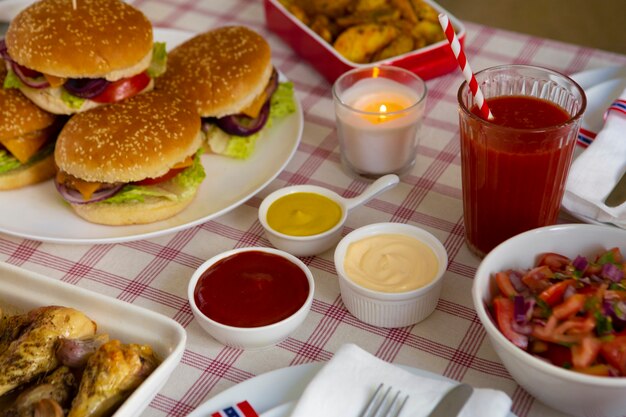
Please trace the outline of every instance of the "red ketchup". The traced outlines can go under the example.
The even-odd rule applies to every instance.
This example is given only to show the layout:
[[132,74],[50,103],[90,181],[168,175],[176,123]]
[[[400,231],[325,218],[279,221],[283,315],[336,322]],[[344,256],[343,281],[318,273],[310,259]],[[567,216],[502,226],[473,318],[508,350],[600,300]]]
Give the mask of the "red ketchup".
[[309,285],[306,275],[298,266],[281,256],[261,251],[244,251],[220,260],[204,272],[198,281],[194,294],[196,304],[201,312],[211,319],[225,325],[248,328],[269,325],[280,321],[290,316],[302,307],[306,300],[309,292]]
[[[566,177],[572,156],[576,133],[569,127],[553,128],[571,119],[569,115],[563,108],[545,100],[523,96],[502,96],[486,100],[495,119],[485,126],[473,120],[461,126],[461,146],[465,225],[467,238],[470,244],[485,254],[501,242],[519,233],[538,227],[555,223],[559,212]],[[474,105],[472,112],[481,118],[479,109]],[[512,128],[516,129],[501,129],[493,124]],[[552,127],[548,132],[536,129]]]

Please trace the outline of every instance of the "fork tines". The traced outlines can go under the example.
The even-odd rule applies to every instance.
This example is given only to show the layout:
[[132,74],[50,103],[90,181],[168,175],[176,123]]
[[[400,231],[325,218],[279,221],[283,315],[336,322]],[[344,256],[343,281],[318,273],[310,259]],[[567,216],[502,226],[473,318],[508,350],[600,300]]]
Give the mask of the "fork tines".
[[377,388],[363,411],[359,417],[397,417],[408,399],[408,395],[401,395],[401,391],[396,391],[394,395],[390,396],[392,389],[391,385],[385,389],[382,382]]

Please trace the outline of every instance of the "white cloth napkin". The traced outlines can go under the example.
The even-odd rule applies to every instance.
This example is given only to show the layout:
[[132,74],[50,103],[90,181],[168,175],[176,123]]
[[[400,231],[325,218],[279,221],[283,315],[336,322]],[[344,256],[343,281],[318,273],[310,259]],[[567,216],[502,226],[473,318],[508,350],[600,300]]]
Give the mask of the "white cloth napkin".
[[[622,228],[626,228],[626,202],[614,208],[608,206],[603,202],[626,171],[626,114],[615,111],[609,111],[603,127],[589,147],[576,158],[570,168],[565,193],[562,204],[566,209],[575,214],[579,214],[598,221],[614,224]],[[626,100],[626,89],[620,96],[620,100]]]
[[[354,344],[346,344],[341,347],[330,361],[322,368],[305,389],[290,417],[357,417],[369,400],[378,386],[382,382],[410,396],[399,417],[424,417],[434,408],[445,392],[456,384],[452,382],[420,376],[377,358]],[[509,412],[512,400],[503,392],[490,389],[475,389],[459,416],[464,417],[505,417]]]

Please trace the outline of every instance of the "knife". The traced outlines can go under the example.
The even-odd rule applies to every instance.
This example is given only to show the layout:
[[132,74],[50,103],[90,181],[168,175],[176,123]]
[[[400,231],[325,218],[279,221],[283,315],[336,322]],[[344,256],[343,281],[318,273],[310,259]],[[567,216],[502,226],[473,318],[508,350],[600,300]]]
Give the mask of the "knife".
[[616,207],[620,205],[626,201],[626,171],[613,189],[609,194],[605,200],[605,204],[610,207]]
[[473,389],[469,384],[459,384],[447,391],[432,411],[426,417],[453,417],[457,416],[465,404],[472,395]]

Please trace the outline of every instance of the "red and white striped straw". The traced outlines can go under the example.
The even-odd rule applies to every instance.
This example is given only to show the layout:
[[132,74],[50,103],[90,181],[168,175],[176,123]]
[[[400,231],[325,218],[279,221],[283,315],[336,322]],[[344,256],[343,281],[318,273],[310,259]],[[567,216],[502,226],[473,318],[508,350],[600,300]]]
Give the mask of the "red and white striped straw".
[[445,33],[447,39],[456,58],[464,76],[469,85],[471,91],[483,117],[488,120],[492,120],[494,118],[487,104],[483,94],[479,87],[475,77],[466,58],[466,56],[447,15],[443,13],[439,13],[439,19],[440,23]]

